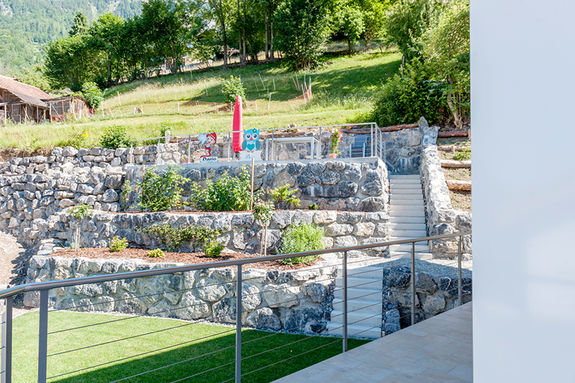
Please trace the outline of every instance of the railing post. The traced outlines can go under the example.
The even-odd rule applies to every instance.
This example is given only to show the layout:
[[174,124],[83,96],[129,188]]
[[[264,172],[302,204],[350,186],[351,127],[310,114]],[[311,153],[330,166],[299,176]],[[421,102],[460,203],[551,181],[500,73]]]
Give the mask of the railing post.
[[1,383],[12,383],[12,318],[13,298],[9,297],[5,299],[5,309],[3,314],[2,339],[2,353],[1,362],[2,376]]
[[411,257],[411,325],[415,324],[416,297],[416,283],[415,278],[416,280],[415,269],[415,242],[412,242]]
[[463,249],[462,244],[463,236],[459,236],[458,247],[458,306],[462,305],[462,253]]
[[38,354],[38,383],[46,383],[47,377],[47,347],[48,325],[48,304],[49,290],[40,290],[40,304],[39,321]]
[[348,275],[347,264],[348,252],[345,250],[343,258],[342,272],[343,286],[342,294],[343,298],[343,326],[342,330],[343,348],[343,352],[347,352],[348,348]]
[[238,263],[237,267],[236,290],[236,333],[235,356],[235,383],[241,383],[242,367],[242,265]]

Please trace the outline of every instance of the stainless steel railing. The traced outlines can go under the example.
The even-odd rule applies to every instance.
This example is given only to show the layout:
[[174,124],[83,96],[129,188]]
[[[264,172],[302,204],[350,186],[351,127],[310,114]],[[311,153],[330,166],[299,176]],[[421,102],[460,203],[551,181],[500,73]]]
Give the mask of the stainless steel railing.
[[[463,279],[462,274],[463,238],[470,233],[456,233],[412,239],[389,241],[378,243],[296,253],[275,255],[192,265],[91,276],[54,281],[26,284],[0,291],[0,300],[4,301],[5,308],[2,322],[1,383],[11,383],[13,374],[13,313],[14,299],[18,294],[38,292],[40,296],[39,305],[38,350],[37,365],[38,370],[37,381],[42,382],[95,367],[83,368],[76,371],[48,376],[48,358],[81,350],[91,349],[105,343],[83,346],[76,349],[66,350],[48,354],[48,336],[77,329],[76,328],[48,332],[49,292],[54,289],[123,280],[174,274],[200,270],[231,267],[236,269],[235,286],[235,329],[226,331],[226,333],[235,332],[235,359],[221,366],[234,366],[234,377],[226,381],[241,382],[242,377],[255,373],[272,365],[261,366],[246,372],[242,370],[242,361],[251,360],[264,352],[244,357],[242,353],[242,344],[247,344],[255,340],[242,341],[242,315],[243,299],[247,297],[243,292],[244,283],[243,272],[246,265],[263,262],[276,261],[302,257],[338,253],[342,253],[341,268],[341,280],[343,284],[341,288],[342,322],[341,328],[342,334],[342,351],[346,352],[349,348],[348,344],[349,340],[348,332],[349,326],[370,318],[362,318],[353,322],[349,322],[349,314],[354,312],[347,306],[350,299],[348,295],[349,266],[355,262],[350,259],[349,252],[354,251],[389,247],[394,245],[411,244],[410,261],[411,297],[410,324],[416,323],[416,282],[417,262],[416,243],[438,240],[458,240],[457,267],[457,305],[463,304]],[[132,376],[117,380],[121,381],[149,373],[151,371],[137,371]],[[132,317],[109,320],[98,324],[129,321]],[[106,343],[120,342],[133,337],[127,337]],[[340,341],[336,340],[318,348],[326,347]],[[308,340],[308,338],[296,340],[293,344]],[[209,371],[201,371],[192,376],[197,376]],[[273,337],[274,332],[261,338]],[[147,335],[146,333],[133,336],[137,337]],[[179,328],[187,324],[173,327]],[[267,351],[275,351],[275,347]],[[169,368],[172,364],[162,368]],[[163,294],[163,291],[155,294]],[[304,353],[313,352],[309,350]],[[102,364],[106,365],[112,362]]]

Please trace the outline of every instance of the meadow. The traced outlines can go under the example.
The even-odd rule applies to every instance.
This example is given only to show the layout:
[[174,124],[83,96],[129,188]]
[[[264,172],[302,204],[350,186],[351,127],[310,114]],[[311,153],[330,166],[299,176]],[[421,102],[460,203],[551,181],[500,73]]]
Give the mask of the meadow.
[[[244,109],[244,127],[264,129],[277,128],[288,126],[324,125],[366,121],[373,104],[373,98],[380,86],[392,75],[398,71],[401,62],[399,53],[373,51],[368,53],[346,56],[326,56],[321,67],[312,71],[296,73],[289,72],[278,62],[226,69],[216,68],[193,71],[123,84],[107,89],[103,105],[95,116],[85,119],[60,123],[33,125],[8,125],[0,128],[0,147],[4,149],[15,148],[29,152],[65,145],[80,137],[83,146],[90,147],[98,144],[99,138],[105,129],[112,126],[124,126],[132,138],[157,137],[162,129],[169,129],[173,135],[229,130],[231,126],[232,112],[221,91],[222,82],[231,75],[240,76],[246,90],[247,103]],[[302,98],[302,85],[311,81],[314,98],[308,102]]]

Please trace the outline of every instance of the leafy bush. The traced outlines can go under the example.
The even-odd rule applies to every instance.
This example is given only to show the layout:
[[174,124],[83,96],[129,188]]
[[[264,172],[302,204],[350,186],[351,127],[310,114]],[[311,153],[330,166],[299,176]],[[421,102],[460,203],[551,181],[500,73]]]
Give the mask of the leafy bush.
[[87,142],[88,134],[86,129],[84,129],[73,127],[72,132],[68,138],[61,141],[56,144],[56,146],[61,147],[65,147],[70,146],[79,149],[87,146]]
[[206,246],[205,245],[204,252],[207,257],[214,258],[216,258],[220,256],[222,251],[224,247],[222,244],[215,240],[211,240]]
[[[293,253],[316,250],[321,250],[325,248],[323,241],[324,233],[322,229],[312,224],[302,224],[291,226],[287,229],[286,229],[282,237],[282,241],[280,249],[281,253]],[[318,259],[318,256],[307,256],[282,260],[281,263],[288,264],[305,264],[312,263]]]
[[82,205],[79,205],[69,209],[69,213],[72,218],[76,220],[81,220],[90,216],[92,211],[90,206],[89,206],[85,204],[80,204]]
[[340,153],[339,149],[339,145],[342,138],[342,132],[339,130],[335,130],[331,133],[330,140],[330,153],[336,154]]
[[471,149],[466,148],[466,149],[461,150],[454,154],[453,159],[459,161],[471,160]]
[[319,210],[319,205],[317,203],[313,203],[308,206],[309,211],[310,210]]
[[84,98],[90,107],[96,109],[100,106],[104,99],[103,93],[96,83],[92,82],[87,82],[83,84],[81,93],[83,98]]
[[406,65],[402,71],[394,76],[383,86],[379,97],[376,101],[373,113],[373,119],[381,126],[386,126],[417,122],[422,115],[431,123],[437,123],[446,105],[444,93],[445,84],[441,82],[430,81],[431,75],[428,68],[423,64],[416,61],[414,63]]
[[119,252],[127,248],[128,246],[128,242],[126,238],[121,238],[117,236],[113,237],[110,243],[109,250],[112,252]]
[[296,208],[300,206],[301,200],[294,195],[299,191],[296,188],[292,189],[290,184],[287,184],[271,190],[270,195],[276,207],[282,209]]
[[176,168],[171,167],[164,171],[156,169],[147,169],[144,174],[142,181],[138,184],[140,191],[140,199],[139,206],[143,209],[149,211],[163,211],[176,208],[181,207],[183,203],[182,198],[183,185],[187,182],[187,179],[179,174]]
[[131,191],[132,193],[132,185],[130,181],[126,180],[122,186],[121,192],[120,195],[120,204],[123,209],[128,209],[129,205],[128,207]]
[[114,126],[106,129],[104,133],[100,139],[100,146],[104,148],[113,149],[123,148],[131,146],[132,141],[130,137],[129,137],[125,128],[120,126]]
[[235,102],[236,96],[241,96],[242,100],[245,101],[245,89],[242,82],[240,77],[235,76],[231,76],[223,82],[222,87],[222,93],[224,94],[226,102],[231,103]]
[[195,209],[206,211],[244,211],[249,209],[251,194],[251,178],[247,166],[241,169],[240,173],[237,177],[231,176],[226,171],[222,176],[215,180],[208,181],[205,187],[201,187],[198,183],[191,184],[191,194],[190,203]]
[[215,240],[220,233],[217,230],[202,226],[191,225],[181,228],[175,228],[166,223],[164,224],[156,225],[145,228],[143,231],[153,237],[165,248],[170,251],[176,250],[185,242],[190,242],[193,249],[206,243],[209,243]]
[[160,249],[154,249],[156,250],[152,250],[147,253],[147,257],[154,258],[164,258],[165,256],[165,252]]

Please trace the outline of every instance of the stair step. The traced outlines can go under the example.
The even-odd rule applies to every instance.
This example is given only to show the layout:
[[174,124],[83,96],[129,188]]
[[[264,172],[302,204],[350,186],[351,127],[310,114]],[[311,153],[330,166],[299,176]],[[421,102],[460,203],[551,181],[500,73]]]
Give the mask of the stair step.
[[[348,278],[364,278],[362,279],[371,278],[380,278],[381,280],[382,274],[382,267],[361,267],[353,269],[348,269]],[[338,284],[337,287],[341,287]]]
[[[377,314],[381,314],[382,310],[380,305],[378,309],[377,306],[372,306],[372,312],[359,312],[353,311],[348,309],[348,323],[360,324],[367,328],[372,327],[381,326],[382,319],[382,315],[375,315]],[[338,310],[333,310],[331,313],[331,319],[330,323],[337,324],[343,324],[343,312]]]
[[[390,235],[390,241],[394,241],[411,240],[412,240],[418,237],[404,236],[396,236],[392,235],[391,237]],[[416,246],[421,245],[428,245],[428,241],[424,240],[425,241],[420,241],[416,242]],[[411,243],[408,244],[411,246]]]
[[[361,338],[376,339],[381,337],[381,327],[371,328],[373,326],[363,326],[359,324],[348,325],[348,337],[355,338]],[[342,335],[343,331],[342,325],[339,323],[328,323],[327,333],[335,335]]]
[[422,193],[416,194],[418,193],[405,193],[407,194],[399,193],[394,193],[392,192],[390,199],[391,201],[398,200],[423,200],[423,196]]
[[420,175],[418,174],[391,174],[390,173],[389,178],[420,178]]
[[[390,251],[392,252],[396,251],[401,252],[411,252],[412,248],[412,244],[410,243],[408,244],[404,244],[390,245]],[[416,243],[415,248],[416,252],[429,252],[429,248],[428,244],[424,244]]]
[[400,237],[401,238],[417,238],[426,237],[427,233],[425,229],[421,230],[411,230],[407,229],[403,230],[397,229],[392,228],[391,231],[390,236],[394,238]]
[[[353,277],[348,276],[348,288],[370,288],[377,289],[382,287],[382,283],[381,278],[382,274],[380,270],[379,278],[361,278],[364,274],[360,274]],[[343,278],[336,278],[336,288],[343,288]]]
[[391,208],[396,207],[400,208],[411,207],[421,209],[423,212],[424,208],[424,204],[422,200],[394,200],[396,201],[391,201],[390,206]]
[[391,222],[388,227],[392,230],[396,230],[403,231],[401,230],[418,231],[426,231],[426,227],[425,222],[419,223],[405,223]]
[[[377,295],[382,293],[381,287],[377,288],[366,288],[362,287],[356,287],[358,288],[349,287],[347,290],[347,294],[348,300],[359,299],[365,300],[366,299],[372,299],[376,297],[381,300],[381,296]],[[336,290],[334,293],[334,297],[337,299],[343,299],[343,290],[339,288],[342,287],[338,285]]]
[[397,214],[391,214],[390,217],[391,222],[395,224],[406,224],[425,225],[426,221],[424,215],[420,216],[409,216]]
[[[374,313],[378,310],[381,310],[382,297],[378,295],[374,294],[374,295],[362,299],[358,299],[348,300],[348,311],[361,312],[365,312],[369,311]],[[333,304],[333,309],[341,311],[343,310],[343,302],[340,300],[335,300]]]

